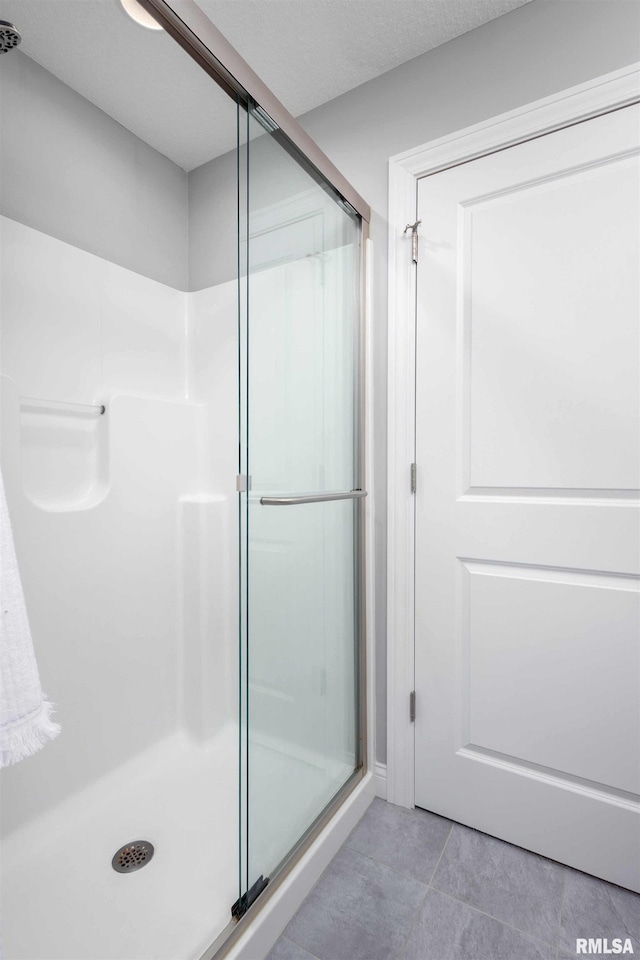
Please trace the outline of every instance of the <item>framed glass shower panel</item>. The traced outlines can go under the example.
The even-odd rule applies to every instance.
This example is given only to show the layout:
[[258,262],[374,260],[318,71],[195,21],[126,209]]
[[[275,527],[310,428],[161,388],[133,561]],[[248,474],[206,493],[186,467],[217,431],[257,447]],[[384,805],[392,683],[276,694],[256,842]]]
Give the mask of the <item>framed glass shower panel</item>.
[[246,216],[241,238],[240,394],[241,634],[241,868],[240,897],[270,878],[360,765],[358,714],[359,561],[361,500],[359,443],[360,275],[360,218],[291,147],[255,105],[247,113],[247,144],[240,161],[240,205]]

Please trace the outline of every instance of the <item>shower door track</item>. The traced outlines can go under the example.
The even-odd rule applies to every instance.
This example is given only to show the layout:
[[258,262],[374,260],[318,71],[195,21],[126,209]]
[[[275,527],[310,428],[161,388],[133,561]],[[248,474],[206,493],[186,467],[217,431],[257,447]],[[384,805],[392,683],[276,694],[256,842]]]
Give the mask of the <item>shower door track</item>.
[[361,196],[226,39],[193,0],[181,0],[179,16],[166,0],[139,0],[139,2],[214,80],[234,99],[238,98],[246,106],[253,100],[272,124],[277,138],[289,152],[294,152],[307,168],[317,171],[336,191],[366,222],[370,222],[370,207]]

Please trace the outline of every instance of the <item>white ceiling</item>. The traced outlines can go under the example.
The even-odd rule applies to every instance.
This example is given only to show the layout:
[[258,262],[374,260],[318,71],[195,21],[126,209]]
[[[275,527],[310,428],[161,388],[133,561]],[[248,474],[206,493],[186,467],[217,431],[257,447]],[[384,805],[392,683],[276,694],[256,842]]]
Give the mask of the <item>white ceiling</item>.
[[[0,18],[14,22],[23,35],[22,51],[187,171],[235,147],[235,106],[167,35],[138,26],[124,13],[118,0],[0,0]],[[198,0],[198,4],[295,117],[430,49],[518,7],[529,0]]]
[[197,0],[198,4],[290,112],[298,116],[423,53],[522,5],[529,0]]

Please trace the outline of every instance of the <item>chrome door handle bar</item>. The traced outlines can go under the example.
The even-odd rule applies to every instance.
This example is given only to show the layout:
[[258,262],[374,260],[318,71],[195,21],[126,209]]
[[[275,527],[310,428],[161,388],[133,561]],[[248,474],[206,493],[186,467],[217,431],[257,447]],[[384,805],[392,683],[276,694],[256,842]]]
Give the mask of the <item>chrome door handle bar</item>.
[[367,492],[360,490],[351,490],[353,491],[322,494],[294,496],[288,497],[261,497],[259,502],[263,505],[269,505],[284,506],[342,500],[353,500],[363,498],[367,496]]

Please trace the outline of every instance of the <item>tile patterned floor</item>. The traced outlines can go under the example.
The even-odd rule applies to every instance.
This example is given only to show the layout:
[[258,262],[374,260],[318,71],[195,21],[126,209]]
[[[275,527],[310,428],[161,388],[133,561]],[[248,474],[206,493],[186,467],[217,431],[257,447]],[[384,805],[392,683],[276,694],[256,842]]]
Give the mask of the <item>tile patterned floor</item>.
[[576,956],[576,937],[631,939],[635,957],[640,958],[640,896],[422,810],[408,811],[376,799],[295,915],[267,960],[566,960]]

